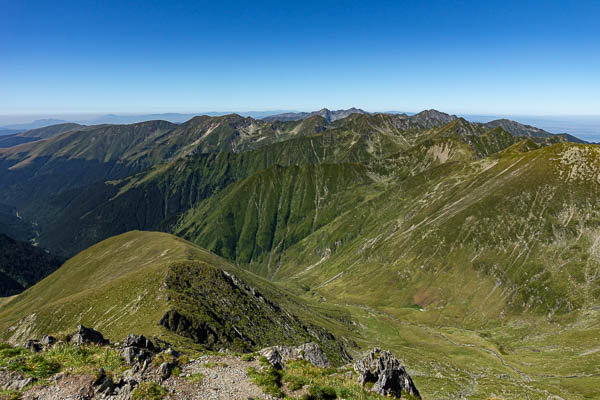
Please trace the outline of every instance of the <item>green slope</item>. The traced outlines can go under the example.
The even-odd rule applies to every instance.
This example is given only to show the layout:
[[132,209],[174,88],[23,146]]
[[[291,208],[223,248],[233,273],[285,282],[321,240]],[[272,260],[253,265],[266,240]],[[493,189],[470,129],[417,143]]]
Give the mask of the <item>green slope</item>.
[[[270,137],[263,136],[257,149],[239,153],[206,153],[184,156],[173,161],[158,165],[142,173],[122,179],[65,190],[57,195],[30,200],[20,211],[26,220],[34,222],[39,228],[40,233],[37,239],[41,245],[58,254],[69,256],[103,239],[132,229],[153,230],[170,230],[181,215],[196,207],[199,203],[230,185],[274,165],[284,166],[341,163],[364,163],[374,181],[388,180],[428,168],[436,157],[442,162],[447,162],[447,155],[435,147],[438,141],[453,140],[461,159],[469,160],[479,155],[489,154],[515,142],[514,137],[500,130],[476,136],[460,136],[449,129],[435,128],[424,131],[422,125],[387,115],[358,115],[339,121],[326,130],[317,129],[322,122],[317,117],[299,122],[288,123],[308,130],[296,132],[292,136],[278,135],[270,145]],[[200,125],[197,129],[209,129],[210,122],[223,129],[223,122],[242,124],[251,120],[228,115],[220,118],[200,118],[189,121]],[[421,153],[429,154],[427,162],[417,162],[416,158],[422,157]],[[114,174],[125,171],[118,168],[110,171]],[[98,164],[98,172],[108,164]],[[191,140],[184,135],[181,143]],[[403,165],[389,160],[402,160]],[[276,127],[279,123],[271,123],[270,128]],[[60,229],[67,224],[71,229]],[[175,134],[167,133],[164,137],[170,137]],[[51,186],[54,181],[44,182]],[[232,128],[226,125],[228,133]],[[477,153],[472,151],[478,145]],[[89,178],[88,170],[84,175]]]
[[259,278],[240,270],[219,257],[176,237],[161,233],[133,231],[104,241],[70,259],[58,270],[0,308],[0,330],[4,339],[14,342],[47,334],[63,334],[71,332],[80,324],[96,327],[112,340],[121,340],[129,333],[156,335],[181,343],[196,343],[213,350],[223,347],[239,350],[251,350],[282,343],[301,343],[312,340],[321,343],[333,360],[341,361],[344,354],[342,345],[322,325],[332,325],[305,303]]
[[362,201],[369,191],[365,186],[373,183],[365,166],[358,164],[323,164],[286,167],[276,166],[258,173],[220,193],[183,215],[175,233],[228,258],[244,264],[265,262],[268,272],[276,269],[279,263],[279,257],[284,251]]
[[[595,146],[567,144],[561,137],[521,138],[501,127],[489,128],[430,110],[414,117],[356,114],[326,125],[319,117],[291,123],[261,123],[241,117],[198,118],[160,134],[141,146],[151,168],[130,176],[68,190],[32,203],[20,210],[28,219],[38,223],[40,243],[68,254],[130,229],[156,229],[174,232],[223,256],[225,260],[174,237],[156,233],[129,233],[97,244],[67,262],[59,282],[46,279],[0,309],[0,328],[17,327],[6,332],[13,339],[74,327],[81,320],[119,339],[135,325],[145,332],[186,341],[203,341],[216,348],[224,344],[236,349],[255,348],[261,343],[305,341],[315,336],[313,324],[366,347],[376,345],[393,348],[413,370],[415,379],[427,398],[547,398],[554,394],[570,399],[597,398],[600,293],[598,243],[599,150]],[[253,288],[272,304],[251,319],[259,325],[245,323],[255,300]],[[316,335],[333,354],[337,345],[324,333]],[[243,284],[236,284],[223,270],[238,277]],[[232,307],[216,298],[224,292]],[[157,323],[165,316],[169,330]],[[63,289],[72,284],[76,292]],[[125,162],[139,158],[125,156]]]

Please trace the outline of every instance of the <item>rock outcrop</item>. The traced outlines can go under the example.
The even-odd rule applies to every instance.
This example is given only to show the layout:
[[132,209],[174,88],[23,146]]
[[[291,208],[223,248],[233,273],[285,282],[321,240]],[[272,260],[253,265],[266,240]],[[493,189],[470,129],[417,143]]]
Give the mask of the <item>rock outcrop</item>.
[[402,392],[408,393],[414,397],[421,398],[420,394],[412,380],[399,360],[389,351],[383,351],[379,348],[375,348],[370,351],[361,359],[354,364],[354,369],[359,375],[359,383],[364,386],[368,383],[373,383],[371,390],[383,396],[401,398]]
[[121,347],[121,353],[126,363],[131,366],[138,368],[143,367],[145,362],[152,359],[155,353],[160,350],[148,339],[142,335],[129,334],[125,339]]
[[71,337],[70,342],[77,344],[88,344],[92,343],[97,344],[107,344],[110,342],[106,339],[105,339],[101,333],[91,328],[88,328],[80,324],[76,333]]
[[270,364],[274,366],[277,369],[281,369],[286,361],[302,359],[318,367],[325,368],[330,366],[329,361],[319,346],[319,345],[313,342],[309,342],[299,346],[294,347],[280,346],[274,346],[260,350],[260,354],[266,357]]

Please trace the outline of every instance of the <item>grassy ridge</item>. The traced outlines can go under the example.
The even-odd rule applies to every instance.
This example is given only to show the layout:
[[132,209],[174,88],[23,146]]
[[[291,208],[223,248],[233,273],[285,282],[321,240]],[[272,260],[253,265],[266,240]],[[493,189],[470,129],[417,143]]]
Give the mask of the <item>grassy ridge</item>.
[[[315,341],[320,342],[332,360],[341,362],[343,353],[340,343],[327,330],[333,325],[340,325],[339,320],[325,317],[306,303],[258,277],[238,269],[221,258],[177,237],[163,233],[134,231],[105,240],[70,259],[57,271],[0,308],[0,329],[3,339],[18,343],[26,339],[51,334],[58,335],[72,333],[79,324],[95,327],[113,341],[120,341],[129,333],[161,336],[189,347],[197,343],[215,351],[223,347],[237,350],[252,350],[282,343],[300,343]],[[180,321],[185,317],[186,322],[172,326],[158,324],[168,312],[176,312]]]

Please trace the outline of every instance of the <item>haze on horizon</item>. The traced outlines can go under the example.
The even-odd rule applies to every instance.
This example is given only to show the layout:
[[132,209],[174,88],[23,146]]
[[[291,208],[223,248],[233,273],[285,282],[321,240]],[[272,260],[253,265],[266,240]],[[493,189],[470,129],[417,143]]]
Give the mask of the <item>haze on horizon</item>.
[[5,95],[0,100],[0,115],[45,115],[121,113],[143,113],[266,110],[312,111],[325,106],[333,110],[358,106],[370,111],[418,111],[431,108],[457,114],[564,116],[568,115],[600,115],[600,52],[597,47],[600,42],[600,4],[596,1],[560,2],[474,1],[458,2],[320,2],[282,3],[273,1],[253,2],[121,2],[55,1],[3,2],[0,28],[1,42],[0,89]]

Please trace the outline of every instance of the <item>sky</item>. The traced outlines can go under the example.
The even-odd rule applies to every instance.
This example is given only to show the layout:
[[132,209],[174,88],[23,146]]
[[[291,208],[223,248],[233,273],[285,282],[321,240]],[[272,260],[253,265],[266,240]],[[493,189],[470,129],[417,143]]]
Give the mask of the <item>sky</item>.
[[517,115],[600,115],[600,1],[281,1],[59,1],[0,0],[0,115],[85,113],[186,112],[218,111],[339,109],[355,106],[371,111],[417,111],[432,108],[456,114]]

